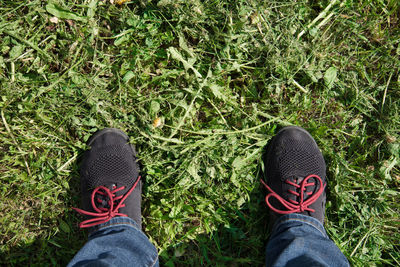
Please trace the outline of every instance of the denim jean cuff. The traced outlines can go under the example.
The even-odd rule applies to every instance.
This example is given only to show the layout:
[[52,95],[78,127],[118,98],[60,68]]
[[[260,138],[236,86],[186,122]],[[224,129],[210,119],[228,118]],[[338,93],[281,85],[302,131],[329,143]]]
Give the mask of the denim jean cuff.
[[99,231],[109,228],[117,226],[122,226],[131,227],[141,232],[141,230],[137,223],[132,219],[128,217],[124,217],[120,216],[121,217],[115,217],[104,223],[89,228],[89,238],[94,235]]
[[293,222],[303,223],[311,226],[319,231],[324,237],[328,237],[322,223],[319,220],[307,215],[292,213],[293,214],[289,214],[281,216],[275,223],[272,229],[272,233],[276,232],[280,227],[290,224]]

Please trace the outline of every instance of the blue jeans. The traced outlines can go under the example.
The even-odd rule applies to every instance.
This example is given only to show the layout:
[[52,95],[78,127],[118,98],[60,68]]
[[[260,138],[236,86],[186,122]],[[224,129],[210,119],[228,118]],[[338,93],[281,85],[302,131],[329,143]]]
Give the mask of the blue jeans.
[[[317,220],[308,216],[297,214],[291,214],[280,217],[276,222],[266,249],[266,266],[350,266],[346,258],[335,244],[328,237],[321,223]],[[118,217],[112,219],[108,222],[93,229],[89,235],[89,240],[70,262],[68,266],[108,266],[112,265],[117,266],[158,266],[158,258],[157,251],[147,238],[140,230],[135,222],[129,218],[125,217]]]
[[128,217],[113,217],[110,221],[90,229],[89,237],[87,242],[75,256],[68,265],[69,266],[150,266],[159,266],[158,255],[156,248],[151,244],[149,240],[140,229],[135,221]]
[[266,266],[350,266],[346,258],[333,241],[329,239],[322,224],[316,219],[309,216],[298,214],[289,214],[281,217],[277,220],[273,228],[266,250]]

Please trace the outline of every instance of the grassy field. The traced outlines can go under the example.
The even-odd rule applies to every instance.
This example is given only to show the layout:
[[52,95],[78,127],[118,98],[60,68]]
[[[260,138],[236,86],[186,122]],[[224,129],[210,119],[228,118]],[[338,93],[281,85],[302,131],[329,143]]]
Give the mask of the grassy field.
[[146,184],[143,194],[144,231],[158,248],[162,266],[200,265],[221,266],[263,265],[268,231],[267,210],[259,181],[262,171],[261,153],[266,144],[282,125],[299,125],[310,131],[323,151],[328,167],[328,201],[325,227],[330,236],[354,266],[398,266],[400,262],[400,15],[399,0],[295,1],[216,0],[208,1],[191,0],[131,1],[121,4],[95,0],[41,1],[2,0],[0,4],[0,189],[0,264],[5,265],[65,265],[86,241],[86,232],[78,229],[77,224],[82,219],[70,208],[79,205],[79,158],[86,147],[85,142],[92,133],[104,127],[116,127],[126,131],[138,150]]

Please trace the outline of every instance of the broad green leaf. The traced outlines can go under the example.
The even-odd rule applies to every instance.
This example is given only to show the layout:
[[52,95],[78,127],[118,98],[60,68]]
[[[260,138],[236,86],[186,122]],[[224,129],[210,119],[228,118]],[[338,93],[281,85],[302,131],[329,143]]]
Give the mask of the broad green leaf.
[[66,233],[69,233],[70,232],[70,228],[69,226],[64,220],[60,219],[59,222],[59,229]]
[[95,0],[93,0],[89,3],[88,8],[87,15],[89,18],[93,18],[96,12],[97,8],[97,2],[99,1]]
[[185,39],[181,36],[179,38],[179,45],[182,49],[188,53],[191,58],[193,58],[193,63],[194,63],[196,59],[195,60],[195,55],[189,48],[187,44]]
[[169,5],[171,5],[175,3],[175,1],[169,0],[160,0],[159,2],[158,0],[157,6],[162,7]]
[[241,186],[239,181],[237,175],[236,171],[232,171],[232,175],[231,175],[230,179],[233,185],[234,185],[239,188]]
[[150,106],[150,112],[153,116],[154,115],[160,110],[160,106],[159,102],[155,101],[151,101]]
[[115,46],[118,46],[129,40],[129,36],[128,35],[124,35],[120,37],[115,40],[114,43]]
[[24,46],[19,44],[17,45],[12,47],[12,48],[9,53],[10,54],[10,58],[14,59],[21,55],[22,54],[24,50]]
[[53,3],[50,3],[46,5],[46,11],[55,16],[62,19],[68,19],[80,21],[87,21],[86,17],[81,16],[70,11],[62,8],[59,6]]
[[331,67],[327,69],[324,76],[324,80],[325,84],[329,89],[332,88],[336,80],[337,76],[337,69],[335,67]]
[[126,83],[128,82],[135,76],[133,72],[132,71],[128,71],[124,76],[122,80]]
[[184,255],[185,253],[185,247],[182,245],[180,246],[177,248],[176,248],[174,253],[175,257],[180,257]]
[[314,27],[312,28],[311,28],[309,32],[311,36],[315,37],[318,33],[319,32],[318,28]]
[[389,144],[389,150],[392,155],[396,157],[400,157],[400,144],[394,143],[393,144]]
[[198,174],[198,166],[197,162],[193,162],[189,165],[188,169],[188,173],[193,177],[195,182],[197,182],[197,183],[201,181],[201,177]]
[[182,208],[182,206],[180,205],[178,206],[174,206],[172,207],[170,212],[169,215],[170,218],[174,218],[177,217],[177,216],[180,212]]
[[[185,69],[185,70],[192,69],[195,74],[198,78],[201,78],[202,76],[193,66],[193,64],[194,62],[189,62],[183,58],[183,56],[179,53],[177,49],[173,47],[169,47],[168,50],[172,58],[181,62],[183,65]],[[193,63],[191,64],[189,63]]]
[[237,157],[236,157],[232,164],[232,165],[235,169],[239,169],[243,168],[247,164],[245,159],[244,159],[239,156]]
[[224,93],[224,88],[216,84],[213,84],[209,85],[210,90],[211,90],[215,97],[216,97],[223,100],[227,100],[228,98]]

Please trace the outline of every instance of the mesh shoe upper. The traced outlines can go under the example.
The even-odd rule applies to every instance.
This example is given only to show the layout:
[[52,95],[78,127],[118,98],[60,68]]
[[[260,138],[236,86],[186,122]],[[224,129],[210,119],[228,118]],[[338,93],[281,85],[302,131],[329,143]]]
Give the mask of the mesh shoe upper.
[[[136,161],[135,152],[133,146],[129,144],[129,138],[121,131],[117,129],[110,129],[106,128],[96,133],[89,139],[88,144],[91,148],[84,153],[81,168],[81,182],[82,204],[82,210],[90,212],[96,212],[92,205],[92,192],[97,188],[104,186],[112,192],[116,189],[121,189],[114,193],[115,197],[114,208],[124,195],[133,187],[139,176],[139,167]],[[120,209],[119,207],[118,213],[125,214],[135,220],[141,226],[141,181],[139,181],[135,188],[124,201]],[[103,210],[109,209],[110,205],[108,197],[104,192],[99,192],[94,198],[96,206]]]
[[[290,126],[282,129],[278,133],[272,140],[268,148],[266,156],[264,160],[266,172],[267,184],[275,193],[294,206],[301,202],[313,197],[317,192],[322,194],[311,204],[308,207],[314,211],[305,210],[297,213],[305,214],[314,217],[323,222],[325,206],[325,192],[324,188],[320,189],[326,185],[326,166],[322,155],[315,141],[307,131],[299,127]],[[270,197],[269,200],[271,206],[279,210],[288,211],[285,213],[291,213],[285,205],[275,197]],[[321,179],[321,183],[317,177],[310,177],[308,181],[304,181],[305,187],[303,199],[300,196],[300,186],[304,179],[310,175],[318,175]],[[280,215],[272,211],[273,219]]]
[[89,188],[94,188],[98,186],[117,182],[128,187],[132,186],[136,179],[132,179],[137,177],[139,172],[138,166],[133,157],[133,152],[131,146],[127,143],[123,145],[110,145],[102,147],[93,147],[87,154],[86,160],[82,168],[81,175],[85,177],[86,187]]

